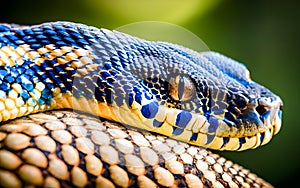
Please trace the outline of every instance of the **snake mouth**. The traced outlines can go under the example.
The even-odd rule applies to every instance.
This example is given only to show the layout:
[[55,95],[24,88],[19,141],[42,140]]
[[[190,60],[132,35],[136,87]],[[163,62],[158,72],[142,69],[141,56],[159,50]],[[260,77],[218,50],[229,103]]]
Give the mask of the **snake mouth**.
[[[199,130],[199,135],[207,135],[205,136],[201,136],[205,138],[202,145],[212,149],[225,150],[239,150],[239,151],[252,148],[253,149],[259,146],[267,144],[272,139],[273,135],[277,134],[281,127],[282,121],[281,123],[283,105],[281,99],[277,96],[273,98],[267,97],[262,97],[252,101],[248,103],[247,109],[243,111],[233,124],[228,125],[228,122],[225,121],[216,116],[212,116],[206,117],[204,121],[198,121],[200,122],[204,122]],[[194,127],[199,124],[196,120]],[[201,115],[197,118],[201,120]]]
[[237,121],[237,127],[238,127],[236,136],[240,137],[245,136],[253,136],[259,133],[263,133],[271,129],[272,129],[272,134],[274,135],[278,133],[281,127],[282,112],[283,106],[281,99],[279,97],[273,98],[262,97],[249,103],[248,108],[240,116]]

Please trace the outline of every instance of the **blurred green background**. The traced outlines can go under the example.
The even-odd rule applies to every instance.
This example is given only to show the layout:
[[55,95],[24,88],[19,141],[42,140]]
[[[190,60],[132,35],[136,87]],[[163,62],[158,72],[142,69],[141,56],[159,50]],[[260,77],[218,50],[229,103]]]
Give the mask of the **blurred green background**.
[[300,61],[299,51],[300,39],[300,26],[299,21],[300,15],[299,6],[296,2],[282,1],[261,1],[257,0],[251,1],[227,0],[189,0],[185,1],[177,0],[130,0],[126,1],[118,0],[88,0],[84,1],[68,0],[36,1],[30,0],[24,1],[2,0],[0,4],[1,8],[0,15],[0,22],[24,24],[34,24],[49,21],[65,20],[84,23],[90,25],[112,29],[131,23],[139,21],[163,21],[179,25],[189,30],[201,38],[211,50],[217,51],[245,63],[252,73],[252,78],[266,86],[282,97],[284,103],[283,126],[281,131],[268,145],[252,150],[241,152],[220,152],[220,154],[246,167],[272,183],[277,187],[296,186],[300,168],[300,149],[299,145],[300,131],[299,119],[300,97],[299,93]]

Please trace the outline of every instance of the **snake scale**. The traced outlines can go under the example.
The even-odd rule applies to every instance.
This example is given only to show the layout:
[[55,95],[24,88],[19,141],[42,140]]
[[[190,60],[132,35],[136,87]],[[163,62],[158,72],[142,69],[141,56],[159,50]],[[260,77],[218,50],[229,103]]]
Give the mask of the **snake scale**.
[[277,134],[281,126],[282,101],[278,96],[250,79],[249,72],[245,66],[216,52],[197,52],[178,45],[164,42],[151,42],[122,33],[69,22],[55,22],[32,26],[22,26],[10,24],[0,24],[0,183],[1,187],[43,186],[48,187],[217,187],[273,187],[247,170],[209,151],[205,148],[221,150],[243,150],[257,147],[268,143],[273,135]]

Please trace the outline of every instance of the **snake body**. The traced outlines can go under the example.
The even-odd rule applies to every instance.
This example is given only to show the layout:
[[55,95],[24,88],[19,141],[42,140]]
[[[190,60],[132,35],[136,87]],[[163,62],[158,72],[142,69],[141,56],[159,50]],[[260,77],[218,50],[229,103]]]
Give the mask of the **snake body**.
[[[30,114],[59,109],[76,109],[127,126],[158,133],[193,145],[221,150],[243,150],[256,147],[268,143],[273,135],[277,133],[281,126],[281,112],[282,102],[280,98],[264,87],[252,81],[245,66],[216,52],[196,52],[178,45],[162,42],[151,42],[121,33],[68,22],[57,22],[31,26],[23,26],[4,24],[0,25],[0,118],[2,122],[1,131],[1,149],[0,157],[7,156],[19,157],[8,149],[13,150],[22,158],[29,146],[45,153],[49,162],[40,168],[48,168],[50,174],[64,183],[71,178],[74,185],[81,186],[75,183],[74,174],[85,173],[86,182],[109,182],[124,187],[138,185],[142,187],[149,182],[163,186],[185,185],[191,187],[198,185],[203,181],[205,186],[220,185],[230,186],[230,182],[237,182],[222,177],[224,163],[220,166],[218,173],[207,178],[202,170],[201,161],[204,155],[195,156],[203,150],[186,145],[181,154],[194,150],[194,154],[188,154],[194,158],[190,163],[185,163],[185,158],[174,151],[175,143],[162,153],[160,149],[155,150],[160,162],[150,164],[145,157],[141,155],[141,147],[151,149],[156,147],[155,140],[164,146],[169,142],[167,138],[157,136],[151,141],[144,132],[141,136],[151,145],[140,145],[136,141],[132,146],[135,151],[128,152],[112,150],[112,146],[116,147],[119,139],[134,141],[133,135],[139,133],[123,128],[119,128],[128,135],[121,138],[111,135],[105,138],[111,141],[107,146],[111,157],[117,152],[123,157],[112,162],[108,160],[104,149],[101,153],[102,145],[93,139],[92,129],[85,123],[80,124],[82,131],[89,133],[79,136],[71,131],[71,124],[66,123],[53,113],[51,117],[64,123],[61,133],[52,133],[57,131],[46,126],[47,122],[51,122],[51,118],[40,122],[30,118]],[[53,170],[51,160],[58,158],[65,159],[63,146],[46,152],[38,145],[34,134],[28,132],[29,124],[40,124],[44,136],[53,140],[60,146],[68,145],[81,151],[80,160],[90,155],[106,164],[105,170],[93,175],[88,167],[80,168],[80,162],[70,164],[66,161],[67,169],[73,169],[70,175],[60,176]],[[22,173],[27,165],[10,167],[6,162],[1,165],[0,177],[7,177],[10,172],[6,169],[18,171],[22,181],[35,185],[46,185],[50,176],[44,174],[39,183],[27,182],[29,178]],[[82,137],[95,148],[100,148],[100,156],[96,155],[94,150],[90,151],[80,150],[80,142],[75,142]],[[125,183],[116,180],[116,172],[124,172],[117,166],[125,160],[127,170]],[[9,137],[15,136],[27,139],[25,146],[17,147]],[[131,169],[133,160],[143,161],[140,166]],[[243,182],[253,182],[255,178],[247,181],[241,167],[236,167],[244,177]],[[64,134],[70,134],[70,142],[65,142]],[[4,124],[8,121],[28,115],[28,117]],[[176,157],[167,158],[163,155],[172,154]],[[80,119],[89,119],[84,116],[76,115]],[[259,186],[268,185],[259,180]],[[63,154],[52,157],[53,152]],[[179,174],[174,169],[178,164]],[[96,181],[98,175],[103,181]],[[213,169],[204,166],[209,172]],[[149,165],[152,169],[147,169],[145,164]],[[102,128],[99,134],[105,134]],[[132,175],[136,178],[130,181]],[[210,182],[220,182],[215,185]],[[177,163],[170,165],[170,161]],[[174,180],[167,183],[167,179]],[[211,154],[216,161],[216,156]]]

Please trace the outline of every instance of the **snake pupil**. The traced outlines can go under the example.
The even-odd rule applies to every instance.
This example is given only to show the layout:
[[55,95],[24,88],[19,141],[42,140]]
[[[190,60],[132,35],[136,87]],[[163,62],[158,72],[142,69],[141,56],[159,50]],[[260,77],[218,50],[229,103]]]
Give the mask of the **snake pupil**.
[[179,101],[181,102],[185,101],[190,100],[195,93],[195,88],[193,82],[187,77],[182,76],[178,76],[175,78],[171,78],[169,85],[169,93],[173,100],[174,99],[175,101]]
[[183,77],[179,77],[178,90],[178,97],[180,101],[182,99],[184,95],[185,83],[183,82],[185,82]]

